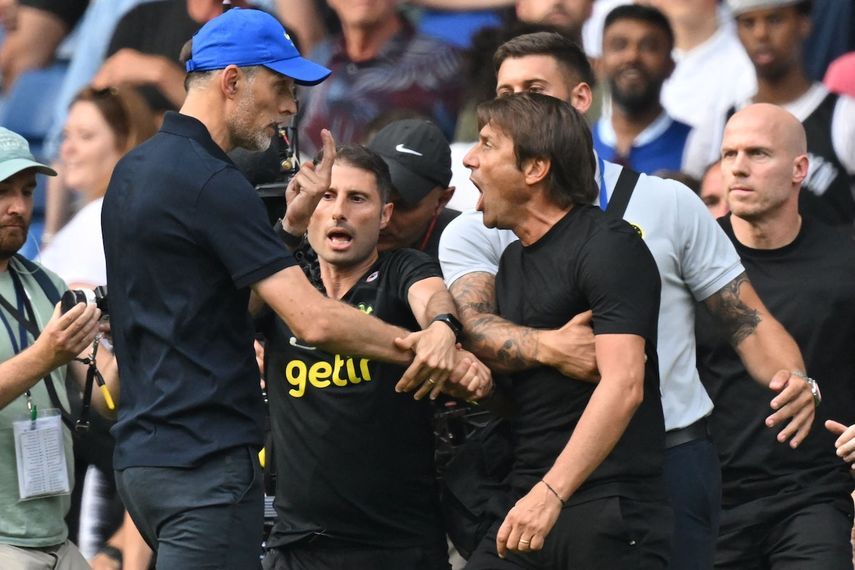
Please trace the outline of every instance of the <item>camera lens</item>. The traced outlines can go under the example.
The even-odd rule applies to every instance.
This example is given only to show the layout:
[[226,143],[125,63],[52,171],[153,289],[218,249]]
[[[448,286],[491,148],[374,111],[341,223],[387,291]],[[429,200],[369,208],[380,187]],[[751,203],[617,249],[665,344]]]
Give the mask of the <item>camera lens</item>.
[[65,313],[79,303],[90,303],[95,301],[95,297],[93,291],[83,290],[68,290],[63,295],[61,299],[61,314]]
[[94,296],[97,307],[101,310],[103,316],[109,315],[109,307],[107,291],[107,286],[99,286],[94,289]]

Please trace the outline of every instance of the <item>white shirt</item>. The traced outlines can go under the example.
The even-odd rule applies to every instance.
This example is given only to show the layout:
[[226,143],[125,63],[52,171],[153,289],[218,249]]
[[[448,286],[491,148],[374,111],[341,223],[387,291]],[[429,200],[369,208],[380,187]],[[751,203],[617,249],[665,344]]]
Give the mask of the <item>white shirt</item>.
[[[831,130],[832,146],[838,158],[848,174],[855,175],[855,99],[841,94],[833,112]],[[705,149],[687,147],[685,159],[693,168],[700,164],[710,164],[719,158],[724,129],[727,119],[725,111],[714,117],[708,117],[706,122],[699,127],[696,140],[706,140]],[[816,109],[830,92],[822,83],[815,82],[801,97],[780,106],[796,117],[800,122],[804,122]],[[752,98],[747,98],[735,104],[736,109],[740,110],[753,103]],[[812,173],[812,168],[816,165],[810,164],[808,178]]]
[[101,208],[104,198],[99,198],[84,206],[55,236],[49,245],[41,252],[39,260],[44,266],[58,274],[65,282],[71,285],[76,283],[96,286],[106,284],[106,269],[101,228]]
[[732,19],[719,11],[719,25],[713,36],[688,51],[674,50],[673,55],[676,66],[670,78],[662,85],[661,101],[670,116],[695,128],[703,122],[705,115],[720,116],[738,101],[745,99],[755,92],[757,87],[755,70],[737,35]]

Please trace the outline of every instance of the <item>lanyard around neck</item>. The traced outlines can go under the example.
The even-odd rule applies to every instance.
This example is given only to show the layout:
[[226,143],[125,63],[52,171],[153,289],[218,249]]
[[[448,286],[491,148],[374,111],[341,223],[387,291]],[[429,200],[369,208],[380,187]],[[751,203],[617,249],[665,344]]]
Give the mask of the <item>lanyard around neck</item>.
[[24,350],[29,344],[27,332],[33,333],[34,338],[38,336],[38,328],[35,322],[35,315],[19,276],[10,266],[8,270],[13,283],[17,309],[6,299],[0,296],[0,302],[15,319],[18,323],[18,334],[16,339],[12,326],[4,312],[0,311],[0,320],[2,320],[10,339],[14,353],[17,354]]

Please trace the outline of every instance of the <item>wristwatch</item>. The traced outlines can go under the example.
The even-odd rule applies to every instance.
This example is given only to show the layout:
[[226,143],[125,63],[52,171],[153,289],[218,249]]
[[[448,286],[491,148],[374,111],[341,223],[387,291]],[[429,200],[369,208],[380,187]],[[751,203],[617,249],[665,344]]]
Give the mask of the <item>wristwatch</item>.
[[295,235],[288,232],[284,229],[284,222],[283,218],[279,218],[275,224],[273,229],[276,234],[288,248],[292,250],[297,248],[302,242],[303,236],[301,235]]
[[803,379],[807,384],[811,392],[816,409],[821,403],[822,399],[820,389],[816,380],[808,376],[804,373],[799,371],[793,371],[792,374]]
[[435,316],[432,320],[432,322],[437,322],[437,321],[445,323],[453,332],[455,334],[456,342],[462,343],[463,339],[463,326],[459,320],[451,313],[443,313]]

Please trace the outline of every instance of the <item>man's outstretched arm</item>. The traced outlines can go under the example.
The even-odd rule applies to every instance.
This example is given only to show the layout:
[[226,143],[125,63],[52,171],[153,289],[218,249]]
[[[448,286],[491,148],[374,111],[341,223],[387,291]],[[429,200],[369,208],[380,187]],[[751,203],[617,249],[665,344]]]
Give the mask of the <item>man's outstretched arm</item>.
[[774,411],[766,420],[766,426],[771,427],[790,421],[777,436],[779,442],[790,441],[791,447],[797,447],[807,435],[814,419],[815,405],[811,389],[805,379],[805,366],[799,347],[779,322],[768,312],[744,272],[703,302],[707,307],[740,357],[749,374],[759,383],[778,393],[769,404]]
[[587,381],[596,381],[599,376],[597,369],[593,333],[590,326],[591,314],[587,312],[576,316],[559,330],[540,330],[516,325],[498,316],[495,292],[495,276],[486,272],[473,272],[458,277],[450,287],[450,291],[457,305],[466,334],[465,346],[479,357],[495,372],[508,373],[545,365],[556,368],[566,376]]
[[423,330],[397,341],[398,348],[409,348],[416,338],[430,335],[438,337],[437,346],[442,346],[442,339],[446,340],[447,355],[454,364],[454,371],[446,377],[438,376],[423,379],[421,386],[414,382],[408,383],[402,380],[395,386],[398,391],[409,391],[416,390],[415,398],[419,399],[429,393],[432,399],[436,398],[440,392],[462,399],[475,400],[482,398],[492,390],[492,376],[489,369],[474,355],[468,351],[458,349],[456,335],[450,326],[444,322],[434,320],[438,315],[449,314],[458,317],[456,306],[441,277],[428,277],[412,284],[408,291],[408,302],[413,313]]

